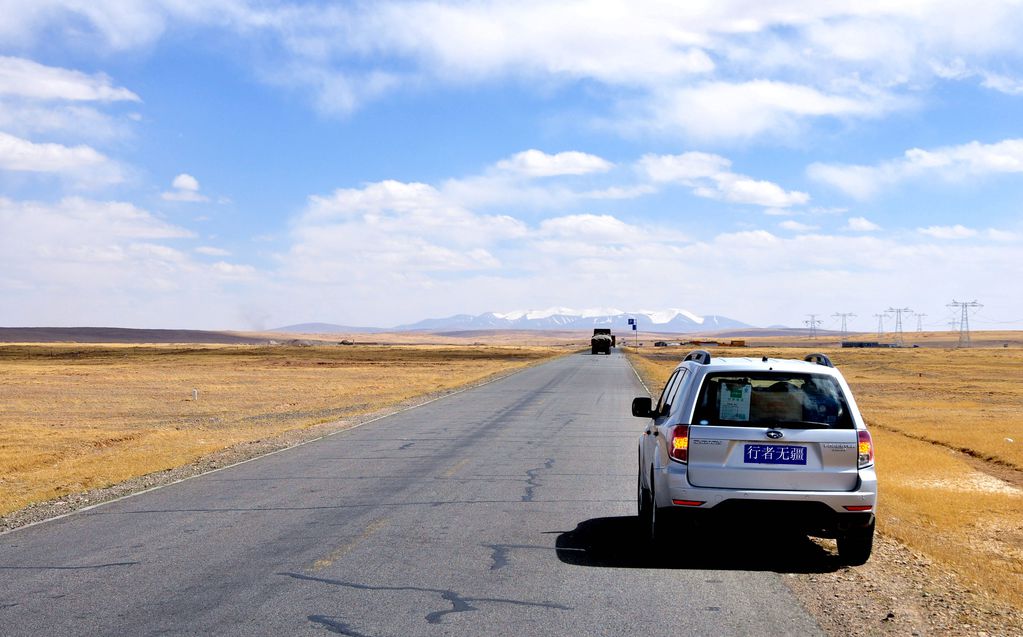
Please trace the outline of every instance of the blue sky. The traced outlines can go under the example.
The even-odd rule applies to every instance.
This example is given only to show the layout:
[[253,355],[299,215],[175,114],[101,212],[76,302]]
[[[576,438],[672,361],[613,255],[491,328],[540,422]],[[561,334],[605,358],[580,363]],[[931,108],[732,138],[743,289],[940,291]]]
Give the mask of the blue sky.
[[836,312],[854,312],[851,329],[875,330],[874,314],[890,307],[912,307],[930,329],[947,329],[952,299],[984,303],[970,320],[980,329],[1023,327],[1023,12],[1016,1],[810,2],[320,2],[40,1],[5,3],[0,44],[0,325],[80,325],[252,329],[309,321],[388,326],[436,316],[549,307],[644,309],[684,308],[698,314],[721,314],[759,325],[800,325],[812,312],[837,329]]

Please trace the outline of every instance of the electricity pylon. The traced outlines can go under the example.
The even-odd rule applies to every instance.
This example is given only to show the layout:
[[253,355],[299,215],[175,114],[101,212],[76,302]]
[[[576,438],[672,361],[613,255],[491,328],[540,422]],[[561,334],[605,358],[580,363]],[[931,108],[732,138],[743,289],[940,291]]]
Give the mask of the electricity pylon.
[[949,308],[961,308],[961,316],[959,322],[960,329],[959,342],[958,347],[970,347],[969,311],[969,308],[978,308],[984,306],[975,300],[970,302],[958,302],[954,300],[946,306]]
[[847,337],[847,319],[856,316],[854,313],[836,313],[831,316],[838,318],[841,318],[841,341],[845,341]]
[[899,346],[904,346],[903,332],[902,314],[913,312],[910,308],[890,308],[886,312],[895,314],[896,319],[895,336],[895,344]]
[[878,323],[877,334],[878,339],[882,339],[884,335],[884,319],[887,315],[886,311],[881,313],[875,314],[873,316],[878,319]]
[[809,329],[809,334],[811,339],[816,339],[817,335],[817,326],[821,324],[822,321],[818,320],[815,314],[808,314],[809,320],[804,321],[804,324],[808,325]]

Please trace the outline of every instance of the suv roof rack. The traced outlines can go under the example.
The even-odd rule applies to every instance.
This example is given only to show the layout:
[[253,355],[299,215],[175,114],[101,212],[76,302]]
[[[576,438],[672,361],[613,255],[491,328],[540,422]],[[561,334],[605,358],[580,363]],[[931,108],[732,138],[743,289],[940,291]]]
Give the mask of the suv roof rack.
[[699,364],[706,365],[710,364],[711,360],[711,353],[705,350],[693,350],[684,357],[683,362],[688,361],[694,361]]
[[834,367],[834,365],[829,358],[829,357],[822,353],[811,353],[804,357],[804,361],[813,363],[827,367]]

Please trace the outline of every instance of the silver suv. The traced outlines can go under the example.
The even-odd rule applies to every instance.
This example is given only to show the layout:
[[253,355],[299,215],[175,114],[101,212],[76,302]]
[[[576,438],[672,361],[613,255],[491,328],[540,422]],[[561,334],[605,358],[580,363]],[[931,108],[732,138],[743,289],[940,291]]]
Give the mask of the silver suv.
[[726,518],[745,526],[786,526],[814,536],[836,538],[840,558],[847,564],[860,565],[869,559],[873,542],[877,488],[872,440],[844,378],[824,354],[811,354],[803,360],[732,358],[713,358],[704,350],[691,351],[674,370],[655,406],[648,396],[633,400],[632,415],[650,420],[639,440],[638,504],[640,518],[653,540],[665,540],[676,526]]

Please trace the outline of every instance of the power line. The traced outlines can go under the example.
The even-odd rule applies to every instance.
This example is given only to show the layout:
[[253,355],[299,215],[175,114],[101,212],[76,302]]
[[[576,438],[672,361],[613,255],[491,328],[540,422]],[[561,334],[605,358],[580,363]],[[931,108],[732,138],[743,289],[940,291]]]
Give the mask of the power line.
[[895,314],[896,319],[895,336],[895,343],[900,346],[904,345],[903,333],[902,314],[912,312],[911,308],[894,308],[890,307],[886,312]]
[[831,317],[841,318],[841,340],[845,341],[847,337],[847,319],[856,316],[854,313],[835,313]]
[[970,302],[959,302],[954,300],[946,306],[954,309],[958,307],[961,311],[959,323],[960,327],[959,342],[959,347],[970,347],[969,315],[969,308],[978,308],[984,306],[975,300]]
[[979,315],[975,315],[974,322],[978,322],[978,318],[982,319],[979,322],[990,324],[1016,324],[1023,323],[1023,318],[1012,320],[1007,321],[1001,320],[995,320],[989,317]]
[[804,324],[808,325],[809,329],[809,334],[811,339],[817,339],[817,326],[823,322],[817,319],[817,314],[807,314],[809,320],[804,321]]

